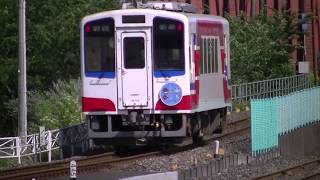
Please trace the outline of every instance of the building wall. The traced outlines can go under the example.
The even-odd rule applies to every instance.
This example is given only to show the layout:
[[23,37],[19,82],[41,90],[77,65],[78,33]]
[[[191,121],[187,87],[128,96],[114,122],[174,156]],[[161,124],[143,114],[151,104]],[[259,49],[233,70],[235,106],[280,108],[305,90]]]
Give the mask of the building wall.
[[209,8],[209,13],[215,15],[222,16],[224,11],[228,12],[232,16],[236,16],[241,13],[245,13],[248,17],[253,16],[258,14],[263,7],[267,7],[267,14],[271,15],[274,9],[281,11],[283,8],[290,9],[292,13],[303,13],[312,14],[316,16],[314,19],[307,22],[307,34],[304,39],[293,39],[291,43],[295,44],[298,42],[304,44],[306,50],[297,52],[296,49],[292,54],[292,63],[295,68],[299,61],[308,61],[310,64],[310,71],[320,76],[320,59],[318,62],[317,58],[320,52],[319,45],[320,47],[320,30],[320,18],[319,14],[320,8],[320,0],[162,0],[165,1],[171,1],[191,3],[191,4],[195,5],[199,13],[203,13],[205,8]]

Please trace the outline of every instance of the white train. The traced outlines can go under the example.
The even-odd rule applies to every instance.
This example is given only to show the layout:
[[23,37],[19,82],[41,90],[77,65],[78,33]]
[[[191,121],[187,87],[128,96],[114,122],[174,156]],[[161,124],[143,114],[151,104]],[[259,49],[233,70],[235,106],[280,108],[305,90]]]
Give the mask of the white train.
[[121,144],[125,143],[148,142],[165,140],[165,142],[179,142],[187,137],[191,137],[195,140],[221,129],[226,116],[227,107],[231,105],[230,92],[230,74],[229,25],[227,20],[221,17],[194,13],[196,9],[189,4],[168,2],[150,2],[146,4],[140,4],[138,8],[128,9],[128,7],[118,10],[102,12],[84,17],[81,23],[81,55],[82,95],[82,108],[87,120],[89,138],[98,143]]

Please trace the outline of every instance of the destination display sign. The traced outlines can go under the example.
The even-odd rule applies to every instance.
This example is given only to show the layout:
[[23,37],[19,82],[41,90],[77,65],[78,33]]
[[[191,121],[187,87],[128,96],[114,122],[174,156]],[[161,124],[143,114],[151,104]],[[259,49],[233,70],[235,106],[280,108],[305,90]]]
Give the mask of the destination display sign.
[[106,18],[108,19],[103,19],[90,22],[85,24],[84,30],[86,35],[88,36],[95,35],[106,35],[113,34],[114,30],[114,20],[110,18]]

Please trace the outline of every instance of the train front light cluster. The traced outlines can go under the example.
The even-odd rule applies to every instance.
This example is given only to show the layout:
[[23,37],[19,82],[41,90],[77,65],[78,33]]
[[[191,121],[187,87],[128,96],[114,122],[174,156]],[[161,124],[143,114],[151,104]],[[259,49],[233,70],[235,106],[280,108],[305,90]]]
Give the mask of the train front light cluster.
[[90,125],[92,130],[97,131],[100,129],[100,122],[98,118],[94,116],[90,116]]
[[182,97],[182,91],[180,87],[180,86],[175,83],[167,83],[161,88],[160,93],[160,98],[163,103],[168,106],[174,106],[178,104],[181,101]]

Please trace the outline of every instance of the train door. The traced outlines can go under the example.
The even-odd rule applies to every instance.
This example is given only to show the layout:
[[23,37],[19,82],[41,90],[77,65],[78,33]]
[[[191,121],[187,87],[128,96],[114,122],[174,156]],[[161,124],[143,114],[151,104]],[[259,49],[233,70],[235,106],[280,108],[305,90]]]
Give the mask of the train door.
[[118,109],[133,109],[137,107],[144,109],[151,109],[152,105],[152,99],[150,96],[152,95],[151,60],[151,29],[146,29],[144,30],[117,30],[117,54],[118,82]]

